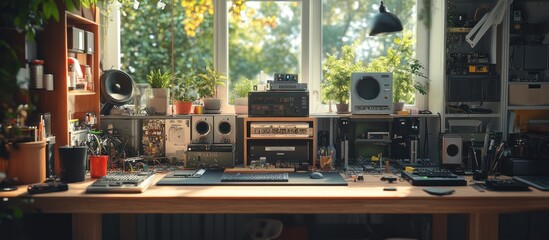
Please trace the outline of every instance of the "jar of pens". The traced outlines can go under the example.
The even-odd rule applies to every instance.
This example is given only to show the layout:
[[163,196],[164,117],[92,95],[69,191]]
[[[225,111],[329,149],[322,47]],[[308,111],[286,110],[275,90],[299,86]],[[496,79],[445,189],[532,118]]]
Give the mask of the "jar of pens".
[[318,153],[320,161],[320,169],[323,171],[329,171],[333,170],[333,166],[334,166],[333,162],[334,156],[334,152],[332,148],[328,147],[319,147]]

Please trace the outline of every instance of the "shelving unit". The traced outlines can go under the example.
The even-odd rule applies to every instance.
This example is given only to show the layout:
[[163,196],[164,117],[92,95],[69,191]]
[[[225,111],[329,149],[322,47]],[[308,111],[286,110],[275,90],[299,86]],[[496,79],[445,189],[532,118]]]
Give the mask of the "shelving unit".
[[[503,45],[497,36],[501,34],[500,28],[494,27],[483,36],[474,48],[466,42],[466,36],[480,19],[493,8],[498,1],[490,0],[476,1],[452,0],[443,4],[445,11],[443,15],[444,21],[442,27],[444,31],[444,65],[435,67],[443,67],[443,76],[445,80],[442,85],[444,92],[442,106],[432,110],[442,109],[443,113],[442,129],[448,130],[448,121],[452,119],[460,120],[473,119],[482,121],[484,127],[491,126],[492,130],[500,131],[502,127],[502,108],[501,97],[502,93],[501,80],[501,54],[498,49]],[[441,27],[438,23],[435,27]]]
[[[243,146],[244,166],[248,165],[250,161],[250,147],[257,143],[266,144],[275,144],[297,142],[304,142],[308,143],[309,159],[300,161],[300,163],[307,161],[312,167],[316,166],[317,156],[317,152],[316,123],[317,119],[313,117],[243,117],[243,125],[244,137]],[[308,137],[278,136],[275,137],[251,136],[250,125],[252,123],[260,123],[263,122],[275,122],[282,123],[301,122],[305,122],[309,124],[309,128],[311,132]]]
[[[46,24],[45,29],[39,33],[37,40],[38,58],[45,60],[44,69],[44,73],[49,73],[53,75],[54,81],[54,91],[36,90],[31,91],[31,95],[37,99],[37,110],[40,112],[50,112],[52,116],[52,127],[51,132],[56,137],[55,160],[55,172],[59,173],[58,147],[70,144],[71,139],[69,127],[69,119],[83,116],[87,113],[94,113],[99,121],[100,106],[99,81],[100,72],[99,63],[99,10],[93,7],[91,10],[86,9],[85,11],[92,14],[93,20],[83,17],[80,11],[66,11],[65,4],[57,4],[60,11],[60,17],[59,21],[52,20]],[[70,90],[67,82],[68,68],[68,57],[75,57],[81,65],[89,65],[91,69],[92,79],[94,87],[94,91],[80,90]],[[93,33],[94,54],[82,53],[77,53],[69,51],[69,42],[68,27],[77,27],[83,30]]]
[[504,21],[503,28],[503,34],[505,42],[505,46],[502,52],[504,61],[502,77],[504,81],[502,88],[503,116],[504,136],[509,136],[509,133],[524,133],[527,129],[526,125],[529,120],[544,120],[549,122],[549,101],[547,95],[549,88],[549,76],[543,73],[549,71],[549,46],[545,39],[545,35],[549,32],[549,17],[546,13],[549,9],[549,3],[539,0],[520,0],[513,2]]

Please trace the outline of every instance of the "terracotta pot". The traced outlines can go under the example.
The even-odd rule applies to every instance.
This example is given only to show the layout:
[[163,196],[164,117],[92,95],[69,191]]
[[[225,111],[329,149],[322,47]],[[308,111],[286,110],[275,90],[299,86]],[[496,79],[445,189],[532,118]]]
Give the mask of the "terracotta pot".
[[16,183],[23,184],[41,183],[45,181],[46,177],[46,141],[41,141],[39,142],[33,142],[19,143],[17,149],[12,146],[8,146],[8,151],[10,151],[10,156],[8,160],[7,176],[13,179],[17,179]]
[[192,102],[183,101],[177,100],[175,100],[174,103],[174,114],[181,115],[186,115],[191,113],[192,107]]

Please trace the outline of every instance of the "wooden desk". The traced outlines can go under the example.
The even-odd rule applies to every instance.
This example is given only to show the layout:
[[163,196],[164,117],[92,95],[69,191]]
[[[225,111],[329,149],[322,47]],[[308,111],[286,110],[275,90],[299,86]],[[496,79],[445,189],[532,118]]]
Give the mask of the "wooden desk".
[[[85,188],[91,183],[91,179],[81,183],[70,184],[69,191],[63,192],[33,195],[27,195],[26,186],[21,186],[17,191],[0,193],[0,198],[8,198],[8,201],[22,201],[31,202],[29,211],[39,211],[45,213],[73,213],[73,239],[101,239],[101,214],[108,213],[126,214],[147,213],[198,213],[202,214],[221,213],[246,213],[250,214],[265,213],[316,213],[339,214],[374,213],[433,214],[433,239],[446,239],[446,214],[459,213],[468,215],[468,239],[498,239],[498,214],[503,213],[545,210],[549,209],[549,192],[544,192],[533,189],[529,192],[479,192],[470,186],[450,187],[456,190],[453,195],[440,197],[427,194],[419,187],[412,186],[406,182],[398,182],[391,184],[379,180],[380,176],[367,176],[364,182],[350,182],[348,186],[321,187],[289,186],[207,186],[201,187],[179,186],[152,186],[142,194],[85,194]],[[398,191],[382,191],[385,186],[396,186]],[[157,174],[155,182],[165,175]]]

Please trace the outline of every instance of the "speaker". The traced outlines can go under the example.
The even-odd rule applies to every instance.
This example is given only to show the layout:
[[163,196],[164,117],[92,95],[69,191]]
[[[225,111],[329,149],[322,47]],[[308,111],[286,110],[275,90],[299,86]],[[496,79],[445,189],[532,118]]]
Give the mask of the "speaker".
[[351,80],[351,114],[390,114],[393,112],[392,105],[392,73],[388,72],[381,72],[375,73],[373,72],[363,73],[357,72],[359,73],[352,73]]
[[109,115],[111,110],[113,106],[120,106],[125,104],[132,100],[134,93],[134,83],[131,77],[126,73],[124,71],[112,69],[113,70],[108,70],[103,73],[100,78],[100,92],[101,102],[105,104],[101,108],[100,113],[103,115]]
[[197,143],[212,144],[214,140],[214,124],[213,115],[193,115],[191,119],[192,123],[191,139],[191,143]]
[[442,136],[442,152],[441,150],[442,158],[442,164],[445,165],[452,165],[461,164],[462,160],[462,139],[460,135],[450,134],[446,134]]
[[236,144],[236,115],[214,115],[214,144],[218,143],[231,144]]

